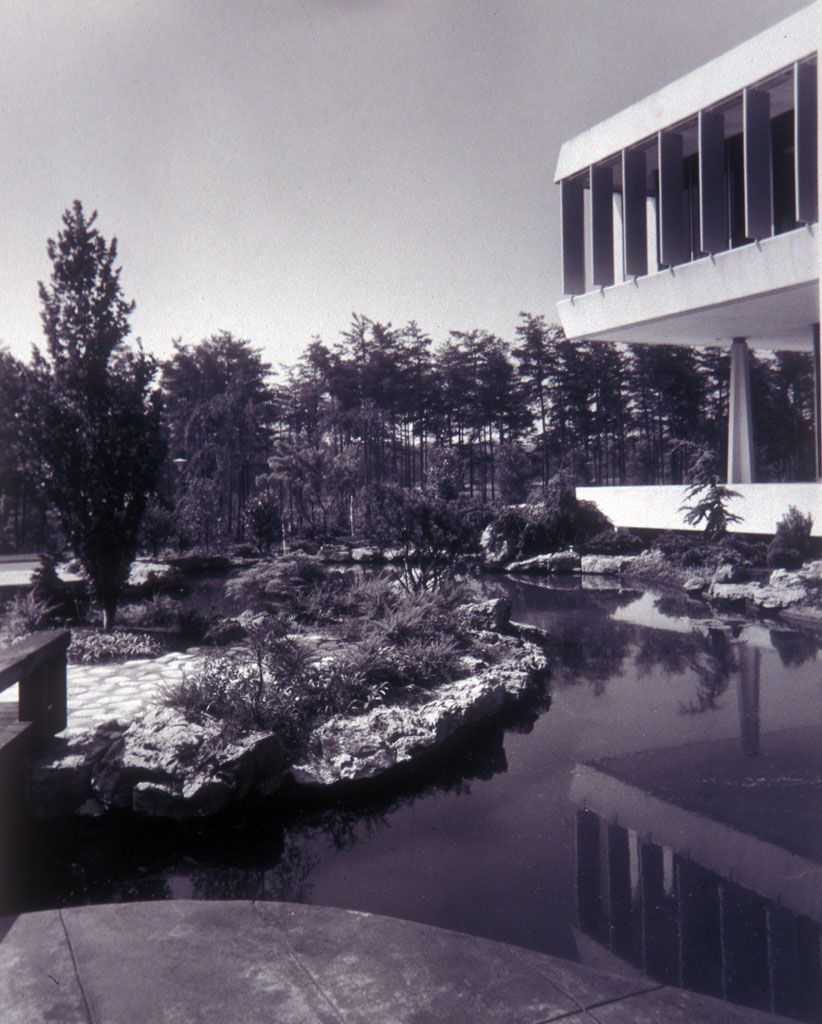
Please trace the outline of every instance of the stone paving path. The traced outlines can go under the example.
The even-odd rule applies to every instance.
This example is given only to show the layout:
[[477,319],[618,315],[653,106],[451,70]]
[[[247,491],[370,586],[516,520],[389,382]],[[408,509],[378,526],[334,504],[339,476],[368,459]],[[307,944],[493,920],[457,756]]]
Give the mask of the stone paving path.
[[[134,659],[121,664],[81,665],[68,665],[67,680],[68,730],[92,730],[97,725],[115,718],[128,721],[153,701],[162,686],[180,681],[184,675],[191,676],[200,668],[207,653],[214,653],[213,649],[193,648],[185,652],[172,652],[157,658]],[[1,701],[17,703],[17,685],[0,694]]]
[[74,730],[94,728],[98,724],[115,718],[127,721],[147,706],[156,696],[163,685],[179,682],[183,677],[192,675],[202,666],[206,651],[196,648],[185,652],[172,652],[157,658],[131,660],[121,664],[85,665],[68,665],[67,677],[68,728]]

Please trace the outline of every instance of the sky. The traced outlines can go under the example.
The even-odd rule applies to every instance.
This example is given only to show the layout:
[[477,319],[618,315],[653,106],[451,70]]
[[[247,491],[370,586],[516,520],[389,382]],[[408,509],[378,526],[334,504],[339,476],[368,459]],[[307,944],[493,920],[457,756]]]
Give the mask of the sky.
[[453,330],[485,329],[512,341],[520,310],[554,319],[560,286],[559,197],[552,178],[561,143],[806,5],[802,0],[194,0],[0,0],[0,247],[0,344],[27,361],[33,344],[43,347],[38,282],[51,274],[45,243],[60,231],[62,213],[78,197],[106,239],[116,235],[124,296],[136,301],[131,334],[160,359],[170,356],[173,338],[192,345],[221,329],[250,340],[274,367],[293,363],[315,334],[333,345],[355,312],[399,326],[413,319],[439,344]]

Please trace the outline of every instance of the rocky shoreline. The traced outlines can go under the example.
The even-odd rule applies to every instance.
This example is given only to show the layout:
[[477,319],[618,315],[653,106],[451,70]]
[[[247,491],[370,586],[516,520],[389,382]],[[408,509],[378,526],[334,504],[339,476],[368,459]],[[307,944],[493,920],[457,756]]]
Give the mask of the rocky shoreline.
[[32,761],[28,775],[27,800],[31,814],[38,817],[103,813],[109,809],[128,809],[138,814],[184,821],[215,814],[251,794],[274,797],[284,785],[317,788],[367,781],[433,751],[464,728],[498,714],[507,702],[517,700],[545,683],[549,669],[546,656],[537,644],[509,633],[507,602],[497,599],[467,609],[478,625],[477,632],[496,650],[493,663],[471,654],[464,657],[458,678],[404,704],[379,705],[359,715],[335,715],[316,727],[299,762],[291,764],[277,735],[257,730],[227,737],[220,722],[212,719],[192,723],[181,711],[158,704],[128,722],[110,721],[90,732],[62,733],[48,752]]
[[780,614],[787,619],[822,626],[822,603],[818,600],[822,587],[822,560],[808,562],[798,570],[773,569],[765,580],[750,580],[746,571],[732,565],[723,565],[711,574],[675,573],[659,553],[650,551],[637,555],[578,555],[573,549],[491,566],[498,571],[526,575],[569,574],[605,576],[618,576],[629,582],[645,583],[659,580],[679,586],[688,596],[721,606],[740,608],[753,613]]

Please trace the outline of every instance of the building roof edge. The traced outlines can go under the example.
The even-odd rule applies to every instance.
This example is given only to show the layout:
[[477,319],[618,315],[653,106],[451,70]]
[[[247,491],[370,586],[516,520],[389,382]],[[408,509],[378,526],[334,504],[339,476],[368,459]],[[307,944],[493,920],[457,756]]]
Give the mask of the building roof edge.
[[792,63],[816,53],[822,24],[822,2],[817,1],[665,86],[661,89],[562,144],[553,179],[558,182],[641,141],[705,108],[715,104]]

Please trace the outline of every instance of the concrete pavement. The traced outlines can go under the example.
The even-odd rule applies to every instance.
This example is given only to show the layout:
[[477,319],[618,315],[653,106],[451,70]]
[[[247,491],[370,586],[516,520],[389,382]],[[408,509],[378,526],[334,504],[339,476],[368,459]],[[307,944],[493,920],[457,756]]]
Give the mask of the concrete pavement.
[[659,985],[642,978],[609,974],[523,949],[405,921],[332,908],[272,902],[220,901],[170,901],[100,905],[45,911],[0,920],[0,1015],[5,1024],[252,1024],[257,1021],[296,1024],[546,1024],[763,1024],[783,1019]]

